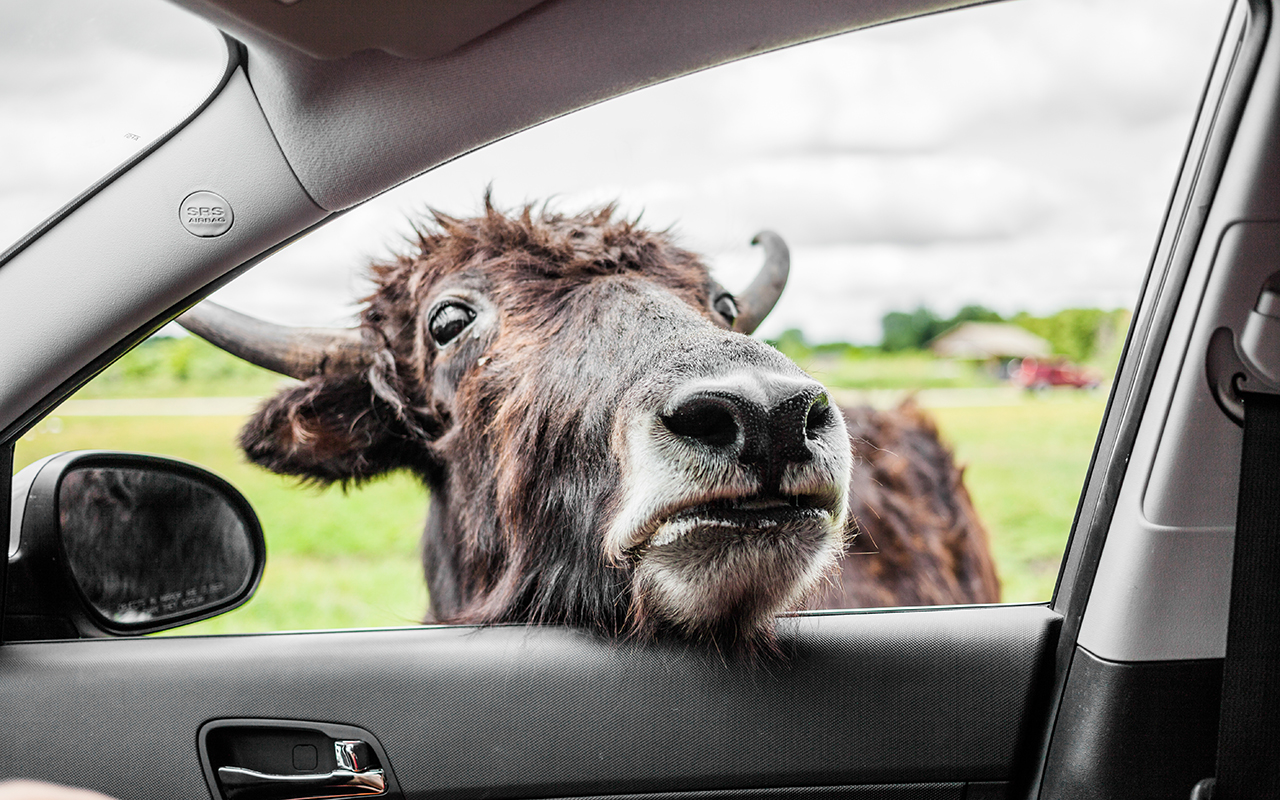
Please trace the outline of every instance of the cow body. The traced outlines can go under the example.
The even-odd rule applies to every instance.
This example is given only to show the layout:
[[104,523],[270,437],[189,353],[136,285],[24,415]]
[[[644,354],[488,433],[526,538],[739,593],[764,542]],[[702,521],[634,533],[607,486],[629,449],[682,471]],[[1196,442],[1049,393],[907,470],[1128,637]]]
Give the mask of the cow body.
[[847,608],[995,603],[1000,600],[1000,589],[986,534],[950,450],[942,443],[932,419],[910,401],[885,412],[865,406],[842,408],[855,458],[849,491],[852,523],[849,533],[867,536],[875,544],[875,554],[862,554],[856,538],[834,577],[809,599],[808,608]]
[[[363,480],[396,468],[415,471],[431,490],[423,552],[433,620],[462,623],[523,622],[576,625],[616,635],[674,635],[730,645],[769,642],[776,613],[812,603],[843,606],[995,601],[998,592],[986,541],[954,464],[928,420],[915,411],[837,410],[824,389],[774,349],[747,336],[782,291],[776,262],[781,240],[766,239],[770,261],[749,290],[736,298],[723,291],[697,256],[605,209],[573,217],[532,211],[505,215],[486,203],[485,215],[467,221],[437,215],[409,254],[372,268],[376,290],[366,301],[360,328],[326,344],[238,345],[232,352],[274,352],[257,361],[305,380],[268,401],[242,432],[241,444],[250,459],[274,471],[321,482]],[[881,555],[843,557],[861,519]]]

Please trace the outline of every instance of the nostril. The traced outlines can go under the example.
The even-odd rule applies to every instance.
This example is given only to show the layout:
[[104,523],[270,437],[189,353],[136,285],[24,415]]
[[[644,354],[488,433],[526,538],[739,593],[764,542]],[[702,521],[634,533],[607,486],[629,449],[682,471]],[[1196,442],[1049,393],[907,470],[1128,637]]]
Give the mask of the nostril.
[[805,421],[805,433],[807,438],[816,438],[821,431],[834,423],[834,412],[830,405],[830,401],[827,393],[821,393],[814,400],[810,406]]
[[725,447],[736,442],[739,434],[739,425],[733,413],[719,398],[693,398],[684,403],[672,413],[661,417],[663,423],[673,433],[679,436],[699,441],[713,447]]

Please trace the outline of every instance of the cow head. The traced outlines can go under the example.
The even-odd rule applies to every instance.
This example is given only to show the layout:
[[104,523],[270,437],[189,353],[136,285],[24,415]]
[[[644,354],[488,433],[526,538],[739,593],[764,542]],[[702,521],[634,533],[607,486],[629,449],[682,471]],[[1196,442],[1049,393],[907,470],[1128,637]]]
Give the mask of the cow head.
[[420,474],[430,488],[432,504],[423,548],[434,619],[478,623],[517,621],[582,625],[613,634],[674,634],[726,643],[767,640],[775,613],[797,606],[827,574],[842,550],[851,452],[842,417],[822,387],[776,350],[747,336],[775,304],[788,272],[786,247],[775,234],[761,234],[767,263],[748,291],[735,299],[716,283],[697,256],[674,245],[670,237],[615,218],[612,207],[574,217],[525,209],[509,216],[486,204],[484,215],[464,221],[437,214],[407,254],[372,268],[376,289],[366,300],[358,330],[281,329],[206,304],[179,318],[187,327],[239,355],[304,381],[269,400],[245,427],[240,441],[250,459],[274,471],[323,482],[361,480],[402,467]]

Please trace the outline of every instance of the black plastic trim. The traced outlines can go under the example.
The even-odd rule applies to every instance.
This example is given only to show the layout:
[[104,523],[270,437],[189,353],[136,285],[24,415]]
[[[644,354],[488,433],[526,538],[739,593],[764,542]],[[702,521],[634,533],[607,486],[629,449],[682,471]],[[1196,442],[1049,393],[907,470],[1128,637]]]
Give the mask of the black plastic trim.
[[[5,604],[7,592],[8,554],[11,533],[11,502],[14,447],[13,443],[2,443],[0,447],[0,532],[0,545],[3,549],[0,553],[0,586],[0,620],[4,620]],[[0,624],[0,646],[4,641],[3,624]]]
[[[408,800],[488,800],[784,787],[813,787],[913,783],[997,783],[1011,779],[1029,708],[1046,678],[1039,666],[1053,649],[1058,616],[1042,607],[1012,607],[783,619],[779,629],[785,658],[729,659],[700,647],[615,642],[566,628],[437,628],[251,636],[166,637],[9,644],[0,649],[0,717],[23,736],[21,767],[30,777],[69,782],[136,800],[209,800],[195,745],[197,728],[208,720],[239,718],[336,720],[363,727],[383,745]],[[86,712],[91,714],[94,740],[114,743],[111,760],[84,746]]]
[[781,787],[630,794],[580,796],[561,800],[846,800],[947,800],[970,800],[966,791],[969,784],[958,782],[927,783],[870,784],[812,787]]
[[1046,765],[1043,792],[1045,797],[1087,800],[1106,798],[1187,798],[1195,782],[1214,773],[1223,661],[1213,660],[1120,663],[1099,658],[1084,648],[1078,648],[1059,714],[1057,735]]

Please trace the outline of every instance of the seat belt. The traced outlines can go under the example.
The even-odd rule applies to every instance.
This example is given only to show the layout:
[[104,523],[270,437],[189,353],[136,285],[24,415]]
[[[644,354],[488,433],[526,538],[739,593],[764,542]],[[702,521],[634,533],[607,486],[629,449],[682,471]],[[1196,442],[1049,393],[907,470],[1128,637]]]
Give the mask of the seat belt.
[[1215,784],[1207,796],[1217,800],[1252,800],[1256,798],[1280,798],[1280,394],[1242,393],[1245,411],[1226,654],[1224,661]]
[[1206,365],[1211,391],[1223,411],[1243,428],[1227,639],[1223,671],[1215,777],[1200,781],[1192,790],[1191,800],[1253,800],[1257,798],[1280,798],[1280,393],[1276,393],[1280,372],[1280,272],[1269,277],[1241,335],[1238,348],[1229,329],[1219,328],[1211,339]]

